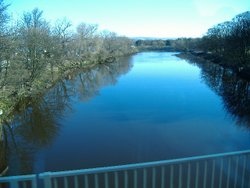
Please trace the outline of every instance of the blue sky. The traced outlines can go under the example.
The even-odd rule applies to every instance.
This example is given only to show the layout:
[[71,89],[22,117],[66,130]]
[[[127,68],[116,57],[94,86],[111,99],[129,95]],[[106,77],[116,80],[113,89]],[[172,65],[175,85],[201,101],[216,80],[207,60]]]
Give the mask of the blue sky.
[[36,7],[37,7],[44,11],[44,17],[52,22],[57,19],[68,18],[73,24],[75,26],[81,22],[92,23],[98,24],[100,29],[105,29],[116,32],[121,35],[125,35],[131,37],[197,37],[201,36],[212,26],[218,23],[229,20],[237,14],[250,10],[250,0],[4,0],[12,5],[9,8],[9,12],[16,18],[21,15],[24,11],[29,11]]

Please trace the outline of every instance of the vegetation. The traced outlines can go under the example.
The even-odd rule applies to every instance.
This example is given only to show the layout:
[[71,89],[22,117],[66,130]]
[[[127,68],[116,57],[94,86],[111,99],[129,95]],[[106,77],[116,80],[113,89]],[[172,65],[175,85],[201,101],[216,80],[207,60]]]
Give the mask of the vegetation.
[[38,152],[52,144],[59,133],[61,129],[60,120],[66,119],[68,114],[72,113],[72,97],[80,100],[84,102],[99,94],[100,88],[112,84],[116,83],[118,78],[122,75],[127,73],[131,69],[132,65],[128,59],[130,57],[123,57],[117,62],[102,64],[98,64],[93,67],[86,68],[82,70],[76,70],[68,74],[65,79],[58,80],[56,84],[43,95],[39,95],[30,99],[28,108],[22,110],[15,113],[15,117],[11,123],[5,121],[1,127],[4,133],[3,142],[0,142],[0,174],[8,167],[7,175],[14,175],[29,174],[33,172],[34,166],[33,160],[34,161]]
[[4,119],[13,111],[15,106],[26,99],[41,93],[47,88],[51,87],[55,82],[76,68],[83,68],[89,66],[93,66],[99,63],[114,62],[118,57],[133,53],[135,49],[131,40],[108,31],[98,31],[98,26],[94,24],[81,23],[77,27],[74,33],[70,21],[65,19],[57,21],[53,26],[43,18],[43,11],[36,8],[30,12],[24,13],[20,19],[16,21],[11,20],[7,13],[8,5],[4,4],[4,0],[0,0],[0,92],[0,108],[3,112],[0,117]]
[[248,66],[250,59],[250,11],[238,15],[231,20],[233,21],[229,21],[221,23],[208,30],[207,34],[203,37],[201,46],[204,51],[213,53],[219,56],[223,56],[225,59],[231,63],[238,63],[243,66]]
[[0,100],[1,120],[9,116],[16,106],[26,99],[37,95],[44,92],[44,90],[50,87],[59,79],[70,73],[74,69],[93,66],[99,63],[114,62],[118,57],[133,53],[137,50],[156,50],[179,51],[190,52],[203,58],[228,66],[232,67],[236,70],[243,72],[249,72],[250,66],[250,11],[238,15],[230,21],[218,24],[208,30],[205,36],[201,38],[183,38],[163,40],[138,40],[134,42],[126,37],[118,36],[115,33],[107,31],[99,31],[97,24],[80,23],[74,32],[70,21],[64,19],[58,21],[53,25],[44,19],[42,11],[36,8],[30,12],[24,13],[20,19],[16,21],[11,20],[7,12],[8,5],[4,4],[4,0],[0,0]]
[[206,34],[201,38],[181,38],[169,40],[159,40],[143,41],[139,40],[135,43],[138,48],[142,50],[151,49],[149,50],[159,49],[175,51],[179,51],[191,53],[204,59],[209,60],[222,65],[233,68],[236,71],[240,72],[241,75],[245,74],[249,79],[250,75],[246,75],[250,69],[250,12],[248,11],[234,17],[231,21],[224,22],[216,25],[208,30]]
[[[35,109],[33,107],[34,100],[59,81],[76,70],[89,68],[101,63],[106,63],[115,62],[118,57],[137,52],[133,45],[133,41],[125,37],[121,36],[109,31],[99,31],[97,25],[84,23],[79,24],[75,30],[75,32],[69,20],[65,19],[59,20],[53,25],[43,18],[43,11],[36,8],[29,12],[25,12],[19,20],[12,20],[8,14],[7,10],[9,5],[4,2],[4,0],[0,0],[0,175],[7,165],[6,154],[8,146],[6,141],[8,133],[12,131],[10,122],[14,122],[13,113],[29,105],[32,109],[38,113],[43,108]],[[35,137],[38,133],[32,133]],[[45,131],[39,131],[45,134]]]
[[[129,70],[130,65],[116,63],[112,64],[119,57],[136,52],[138,50],[160,50],[189,52],[206,59],[234,68],[240,72],[250,72],[250,11],[238,15],[230,21],[218,24],[209,30],[203,38],[183,38],[163,40],[139,40],[134,42],[127,38],[108,31],[99,31],[96,24],[80,23],[74,31],[70,21],[65,19],[59,20],[53,25],[43,18],[43,11],[37,9],[24,13],[19,20],[12,20],[7,12],[8,6],[4,0],[0,0],[0,173],[7,167],[7,157],[11,152],[11,145],[17,146],[16,154],[18,161],[28,157],[32,158],[29,154],[49,144],[58,132],[59,126],[56,125],[56,118],[63,116],[63,111],[68,108],[69,95],[74,95],[75,90],[70,91],[65,82],[59,79],[67,77],[71,81],[71,75],[75,70],[83,68],[88,69],[78,74],[80,95],[81,100],[87,100],[97,93],[99,88],[107,83],[115,82],[115,77]],[[237,117],[239,122],[244,121],[250,122],[248,115],[250,110],[244,105],[249,103],[247,92],[249,83],[234,78],[231,71],[222,69],[204,63],[200,65],[203,69],[203,77],[209,86],[222,96],[225,102],[225,107]],[[16,114],[16,119],[11,116],[14,110],[22,108],[22,103],[28,104],[25,101],[29,101],[29,108],[25,108],[24,113]],[[24,172],[28,172],[31,164],[27,161],[20,169]],[[45,96],[39,95],[55,84],[57,83],[52,91],[48,92]],[[95,66],[101,63],[110,63],[104,67]],[[21,147],[16,144],[15,139],[19,140]],[[28,146],[32,146],[32,151],[28,151]],[[16,138],[14,136],[13,130],[15,130]],[[11,125],[7,120],[12,120]],[[218,73],[217,77],[212,73]]]
[[250,79],[250,12],[248,11],[234,17],[231,21],[224,22],[217,25],[209,29],[205,36],[201,39],[199,43],[196,44],[196,50],[199,49],[203,53],[192,53],[199,56],[200,56],[204,59],[220,64],[224,67],[228,67],[238,74],[241,78]]
[[167,51],[171,50],[171,47],[170,40],[165,40],[159,39],[157,40],[139,40],[135,41],[135,46],[139,49],[137,50],[143,51],[145,51],[150,50],[148,51],[157,50],[169,50]]

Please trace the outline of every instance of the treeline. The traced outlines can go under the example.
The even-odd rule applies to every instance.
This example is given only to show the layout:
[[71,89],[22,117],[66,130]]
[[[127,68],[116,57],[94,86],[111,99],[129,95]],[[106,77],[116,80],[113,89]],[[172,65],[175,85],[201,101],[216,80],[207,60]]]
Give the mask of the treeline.
[[138,50],[142,51],[153,50],[170,50],[170,40],[160,40],[162,39],[156,40],[142,40],[140,39],[135,41],[135,45],[138,49]]
[[144,51],[158,50],[163,51],[188,51],[188,50],[197,48],[198,43],[202,40],[199,38],[179,38],[177,39],[170,39],[162,40],[164,39],[150,40],[136,40],[135,42],[135,46],[139,49],[137,50]]
[[201,55],[209,60],[214,60],[217,62],[224,64],[228,66],[234,66],[240,68],[245,68],[250,66],[250,12],[248,11],[234,17],[231,21],[224,22],[216,25],[208,30],[206,34],[201,38],[181,38],[169,40],[157,40],[145,41],[139,40],[134,43],[141,49],[169,49],[173,51],[177,51],[192,52],[197,55]]
[[223,57],[230,63],[237,63],[243,66],[249,64],[250,56],[250,12],[248,11],[238,15],[231,20],[217,25],[209,29],[206,35],[202,39],[201,47],[204,51],[213,53]]
[[6,109],[14,108],[15,101],[24,99],[43,92],[45,88],[49,88],[55,81],[71,71],[73,69],[80,68],[88,66],[92,66],[98,63],[112,62],[121,56],[133,53],[136,51],[131,40],[127,38],[108,31],[99,31],[97,25],[84,23],[79,24],[76,29],[72,28],[70,21],[63,19],[52,25],[43,16],[43,12],[37,8],[29,12],[25,12],[19,20],[12,20],[8,14],[7,9],[9,5],[0,0],[0,109],[4,113],[0,116],[6,115]]

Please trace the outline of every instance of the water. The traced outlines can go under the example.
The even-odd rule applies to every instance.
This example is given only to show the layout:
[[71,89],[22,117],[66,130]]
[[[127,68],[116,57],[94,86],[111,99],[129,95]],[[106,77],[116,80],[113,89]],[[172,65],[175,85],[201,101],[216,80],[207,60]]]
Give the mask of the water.
[[190,156],[249,149],[250,140],[249,133],[249,120],[250,110],[248,82],[241,80],[228,70],[209,64],[190,63],[177,57],[173,53],[165,52],[145,52],[121,59],[118,63],[104,65],[100,65],[92,69],[76,73],[61,81],[44,96],[36,98],[25,111],[17,114],[14,121],[11,125],[11,129],[5,129],[8,134],[8,150],[6,154],[6,162],[9,167],[8,175],[36,173],[47,171],[55,171],[97,167],[185,157]]

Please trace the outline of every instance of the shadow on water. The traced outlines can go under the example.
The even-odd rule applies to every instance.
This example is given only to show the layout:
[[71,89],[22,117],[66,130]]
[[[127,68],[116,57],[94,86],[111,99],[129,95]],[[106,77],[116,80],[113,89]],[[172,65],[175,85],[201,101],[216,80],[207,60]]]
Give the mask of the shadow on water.
[[250,86],[248,81],[238,78],[236,74],[232,71],[230,69],[224,68],[218,65],[212,63],[196,62],[190,62],[197,65],[201,70],[201,77],[204,82],[217,94],[222,98],[223,104],[225,110],[235,121],[237,125],[242,126],[248,129],[250,128]]
[[105,64],[98,65],[88,70],[79,71],[68,75],[66,79],[60,81],[43,96],[39,96],[29,100],[29,105],[22,110],[18,109],[14,113],[14,117],[11,123],[4,121],[1,127],[0,154],[0,173],[6,169],[8,169],[6,175],[15,175],[35,173],[34,161],[38,152],[43,149],[51,145],[58,134],[60,134],[60,128],[59,120],[63,119],[66,115],[72,111],[71,107],[72,103],[71,99],[75,97],[81,101],[86,101],[97,95],[98,95],[99,89],[104,86],[116,83],[119,76],[126,73],[131,69],[132,65],[128,59],[131,57],[126,57],[115,63]]

